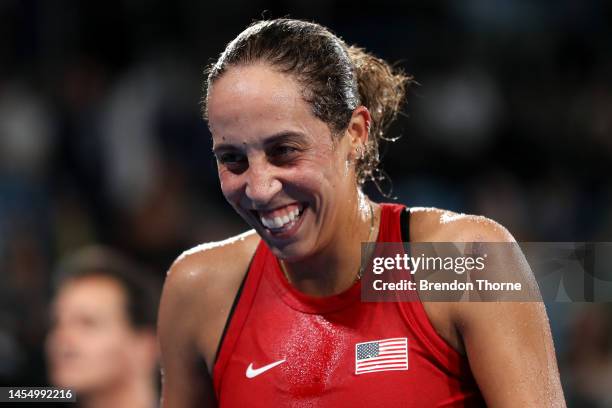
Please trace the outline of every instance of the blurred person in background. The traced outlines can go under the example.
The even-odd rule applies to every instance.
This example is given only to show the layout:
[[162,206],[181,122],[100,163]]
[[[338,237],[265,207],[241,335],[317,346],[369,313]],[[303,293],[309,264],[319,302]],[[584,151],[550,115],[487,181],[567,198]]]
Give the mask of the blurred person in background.
[[612,382],[612,303],[599,303],[597,304],[584,304],[582,310],[576,314],[566,334],[569,341],[569,347],[562,359],[562,372],[566,373],[571,392],[568,395],[568,403],[572,406],[584,408],[607,408],[612,407],[612,393],[610,389]]
[[80,406],[85,407],[150,408],[158,405],[158,372],[157,368],[158,354],[155,325],[160,285],[137,265],[110,249],[101,247],[87,247],[70,256],[60,267],[55,282],[55,294],[51,308],[51,325],[46,344],[49,381],[55,386],[74,389]]

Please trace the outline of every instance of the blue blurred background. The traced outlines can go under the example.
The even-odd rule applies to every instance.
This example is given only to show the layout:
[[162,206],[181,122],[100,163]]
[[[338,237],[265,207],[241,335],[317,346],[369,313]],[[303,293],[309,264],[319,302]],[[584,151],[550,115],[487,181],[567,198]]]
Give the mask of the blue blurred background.
[[[50,277],[59,259],[86,244],[103,243],[129,253],[161,277],[180,251],[202,242],[221,239],[246,229],[220,194],[209,133],[200,113],[202,70],[253,19],[287,16],[318,21],[343,37],[396,64],[415,77],[419,84],[410,89],[404,112],[388,135],[403,137],[384,149],[384,168],[393,182],[394,194],[404,204],[432,206],[488,216],[503,224],[521,241],[612,241],[612,2],[567,0],[552,1],[488,0],[396,2],[382,0],[366,5],[347,1],[299,0],[210,2],[179,0],[169,2],[132,0],[95,2],[66,1],[4,0],[0,4],[0,385],[38,385],[46,382],[42,345],[47,325]],[[548,304],[566,393],[571,406],[612,406],[612,312],[609,305]],[[376,189],[368,185],[367,192],[380,199]],[[587,365],[593,357],[606,364]]]

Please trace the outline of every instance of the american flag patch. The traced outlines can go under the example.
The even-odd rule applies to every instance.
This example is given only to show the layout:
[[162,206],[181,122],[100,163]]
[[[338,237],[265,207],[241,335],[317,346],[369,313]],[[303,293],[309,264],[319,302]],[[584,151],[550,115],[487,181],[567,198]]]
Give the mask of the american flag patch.
[[365,342],[356,344],[355,354],[355,374],[361,374],[381,371],[404,370],[408,370],[408,357],[407,338],[391,338],[387,339]]

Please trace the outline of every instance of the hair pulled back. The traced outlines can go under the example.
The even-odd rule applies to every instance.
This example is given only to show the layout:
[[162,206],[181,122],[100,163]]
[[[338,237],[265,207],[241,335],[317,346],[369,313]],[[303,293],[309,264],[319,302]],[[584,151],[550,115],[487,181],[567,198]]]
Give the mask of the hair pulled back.
[[386,140],[384,133],[401,109],[407,86],[413,81],[411,77],[393,69],[384,61],[355,46],[349,46],[323,26],[314,23],[290,19],[256,21],[229,43],[217,61],[208,68],[204,92],[204,116],[207,117],[207,107],[208,91],[213,83],[230,67],[263,62],[268,63],[280,72],[293,75],[301,86],[304,99],[311,105],[313,114],[327,124],[336,136],[347,128],[354,109],[361,105],[368,107],[372,120],[369,131],[369,139],[363,155],[356,162],[357,183],[362,184],[369,179],[376,181],[379,162],[379,140]]

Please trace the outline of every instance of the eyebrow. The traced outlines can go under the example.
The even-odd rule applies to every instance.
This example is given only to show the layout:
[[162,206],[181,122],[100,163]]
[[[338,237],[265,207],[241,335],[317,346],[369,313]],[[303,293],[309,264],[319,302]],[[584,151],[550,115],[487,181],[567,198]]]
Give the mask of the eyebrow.
[[[274,134],[270,136],[266,137],[263,143],[264,148],[277,144],[284,142],[293,141],[302,141],[305,137],[304,133],[293,131],[281,131],[281,132]],[[212,147],[215,154],[224,151],[233,150],[237,148],[236,144],[225,143],[221,143]]]

